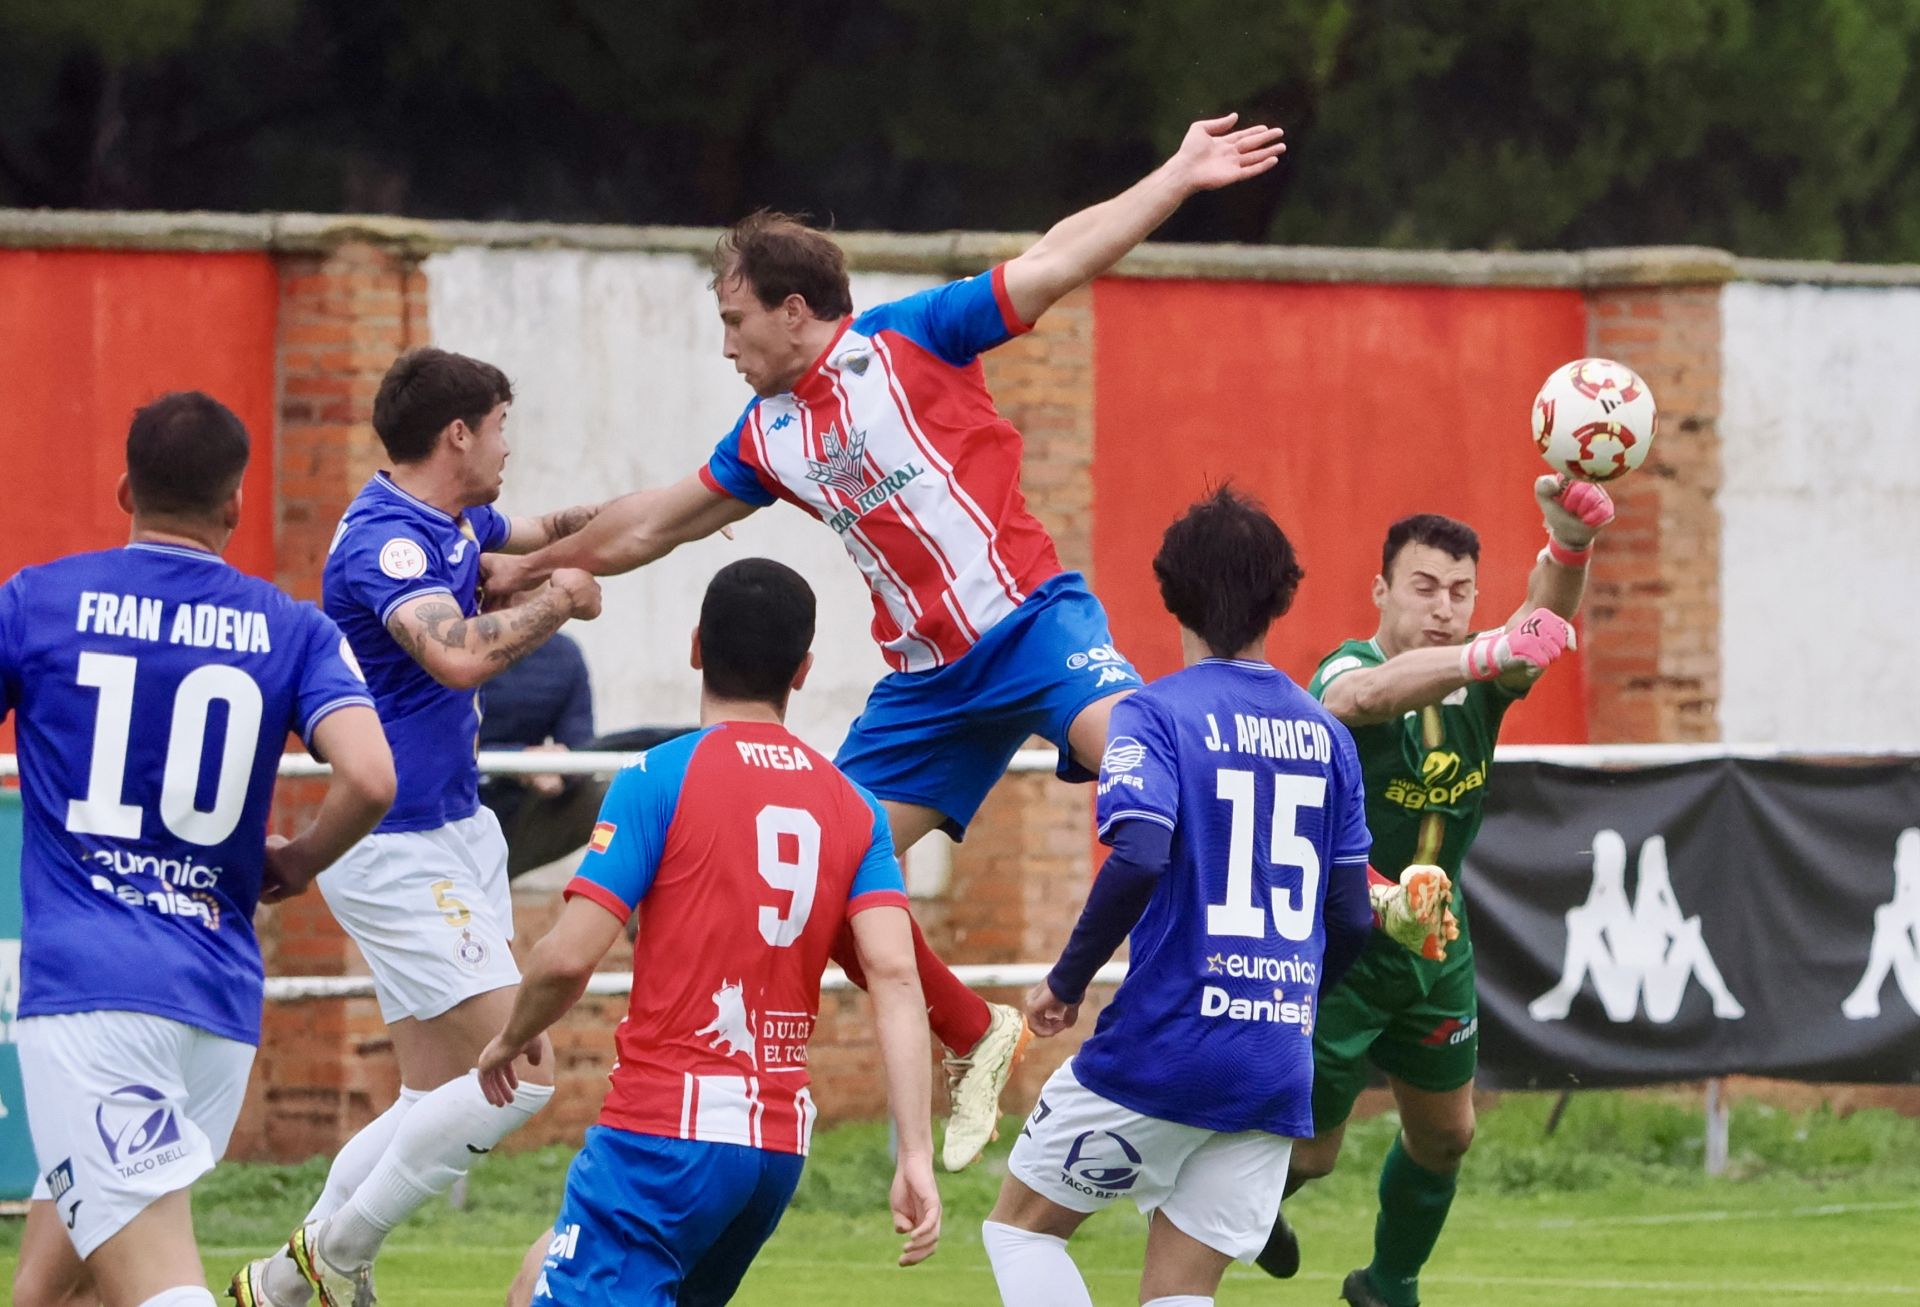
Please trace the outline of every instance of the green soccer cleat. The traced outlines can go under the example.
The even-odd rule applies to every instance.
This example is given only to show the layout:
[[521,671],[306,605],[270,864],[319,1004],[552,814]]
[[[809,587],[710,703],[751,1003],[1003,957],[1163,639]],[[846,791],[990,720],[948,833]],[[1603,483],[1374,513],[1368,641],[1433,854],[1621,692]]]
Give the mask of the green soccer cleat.
[[943,1144],[942,1161],[946,1170],[956,1172],[977,1161],[987,1144],[998,1136],[999,1098],[1031,1036],[1022,1014],[1012,1007],[991,1003],[989,1029],[969,1055],[947,1057],[944,1064],[949,1076],[950,1116]]
[[1341,1298],[1352,1307],[1390,1307],[1374,1287],[1365,1267],[1353,1270],[1342,1283]]

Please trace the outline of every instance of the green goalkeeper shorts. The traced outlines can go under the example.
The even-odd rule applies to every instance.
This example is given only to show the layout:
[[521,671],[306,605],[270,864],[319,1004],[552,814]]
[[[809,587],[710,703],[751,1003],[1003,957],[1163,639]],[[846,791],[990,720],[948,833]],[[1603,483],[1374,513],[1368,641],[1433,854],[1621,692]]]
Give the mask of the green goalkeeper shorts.
[[1462,951],[1440,964],[1429,963],[1377,934],[1337,988],[1322,998],[1314,1033],[1313,1119],[1317,1132],[1344,1124],[1370,1075],[1368,1064],[1421,1090],[1442,1094],[1472,1082],[1477,1064],[1478,1016],[1471,951]]

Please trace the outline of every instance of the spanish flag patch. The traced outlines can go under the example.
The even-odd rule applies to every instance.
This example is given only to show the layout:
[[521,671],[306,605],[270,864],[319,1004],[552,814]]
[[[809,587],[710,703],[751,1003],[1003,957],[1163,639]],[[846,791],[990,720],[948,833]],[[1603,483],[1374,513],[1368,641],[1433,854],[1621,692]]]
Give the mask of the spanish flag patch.
[[609,849],[617,829],[616,823],[601,821],[594,826],[589,842],[589,850],[594,853],[605,853]]

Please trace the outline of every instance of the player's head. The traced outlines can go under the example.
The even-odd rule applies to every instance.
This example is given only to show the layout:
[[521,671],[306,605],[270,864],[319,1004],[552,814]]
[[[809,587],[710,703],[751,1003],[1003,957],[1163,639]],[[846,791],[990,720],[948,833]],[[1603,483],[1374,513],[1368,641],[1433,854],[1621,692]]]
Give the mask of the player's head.
[[783,712],[790,692],[801,688],[812,663],[810,648],[815,630],[816,598],[805,580],[791,568],[767,558],[751,558],[729,564],[714,576],[706,590],[693,640],[693,666],[702,671],[704,692],[712,700],[765,703]]
[[461,498],[468,504],[491,503],[500,493],[503,468],[509,452],[504,429],[513,388],[502,370],[486,362],[439,349],[420,348],[401,355],[388,369],[375,398],[372,423],[394,465],[418,465],[434,459],[444,460],[459,484]]
[[1373,582],[1373,600],[1381,612],[1380,639],[1383,649],[1393,654],[1413,648],[1461,644],[1472,630],[1480,541],[1473,529],[1457,520],[1435,514],[1416,514],[1393,523],[1384,541],[1381,572]]
[[853,312],[845,255],[827,235],[793,216],[761,209],[738,222],[721,236],[712,256],[713,283],[724,331],[724,354],[758,394],[772,397],[790,388],[824,346],[813,338],[823,324],[836,323]]
[[203,539],[214,548],[222,548],[240,518],[241,484],[250,453],[249,437],[242,422],[229,408],[200,391],[168,394],[135,411],[126,442],[126,471],[118,490],[121,506],[135,517],[137,527],[172,529]]
[[1262,642],[1271,624],[1288,611],[1304,573],[1284,532],[1258,504],[1224,485],[1188,509],[1166,531],[1152,564],[1166,609],[1215,656],[1234,656]]

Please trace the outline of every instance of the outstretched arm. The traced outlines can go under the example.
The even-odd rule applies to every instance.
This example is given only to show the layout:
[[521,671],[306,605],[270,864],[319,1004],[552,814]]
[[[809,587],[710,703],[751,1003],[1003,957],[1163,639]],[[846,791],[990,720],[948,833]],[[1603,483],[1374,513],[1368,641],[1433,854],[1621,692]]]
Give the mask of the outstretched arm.
[[1614,520],[1615,510],[1610,498],[1600,485],[1549,474],[1536,479],[1535,494],[1545,518],[1549,540],[1530,576],[1526,600],[1507,625],[1512,626],[1534,609],[1545,608],[1569,620],[1576,614],[1584,594],[1588,564],[1596,535]]
[[516,516],[511,518],[509,536],[498,552],[517,555],[529,554],[582,530],[607,506],[606,502],[592,504],[583,504],[561,509],[540,516]]
[[1272,169],[1284,149],[1281,129],[1258,126],[1235,130],[1237,113],[1192,124],[1174,156],[1121,195],[1074,214],[1054,225],[1035,245],[1005,265],[1005,288],[1014,309],[1024,323],[1032,324],[1058,300],[1102,274],[1164,222],[1191,195],[1253,177]]
[[524,558],[508,560],[489,555],[486,560],[485,587],[492,602],[539,584],[560,569],[575,568],[600,576],[624,573],[661,558],[679,546],[706,537],[752,514],[756,506],[709,488],[696,473],[665,487],[639,491],[608,502],[578,531],[564,535]]

